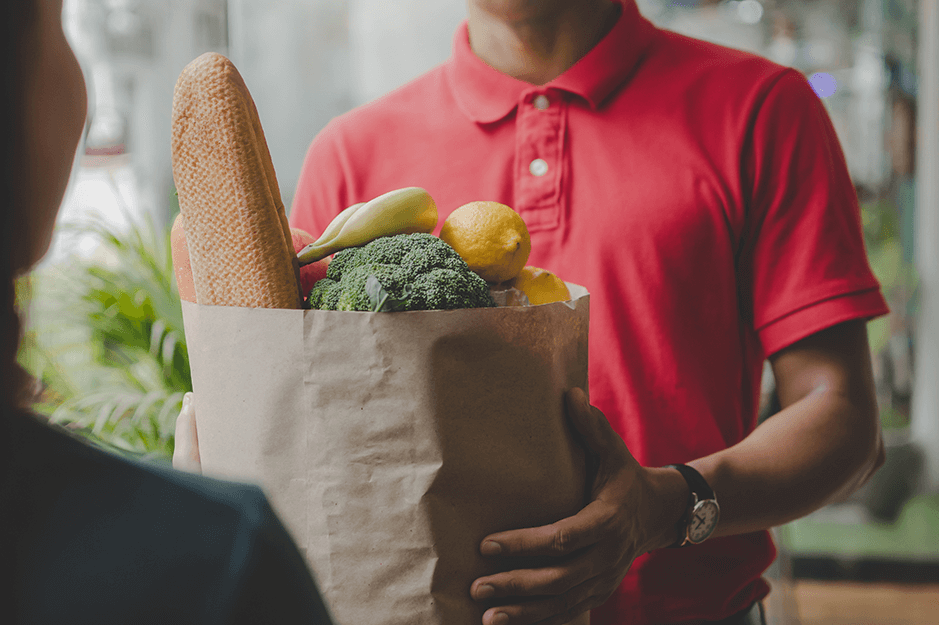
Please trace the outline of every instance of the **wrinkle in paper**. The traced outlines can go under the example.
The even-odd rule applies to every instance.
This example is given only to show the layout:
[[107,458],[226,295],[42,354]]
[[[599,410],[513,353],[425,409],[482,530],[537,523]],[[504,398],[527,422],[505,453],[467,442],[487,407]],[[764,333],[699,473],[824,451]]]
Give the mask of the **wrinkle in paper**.
[[[577,513],[585,503],[584,459],[564,419],[563,392],[573,387],[587,388],[588,295],[582,287],[570,285],[573,302],[531,307],[392,313],[278,310],[182,305],[198,406],[197,425],[204,473],[260,483],[305,555],[338,625],[479,625],[483,610],[468,594],[472,580],[499,569],[477,553],[482,538],[495,531],[546,524]],[[587,624],[586,614],[574,622]]]

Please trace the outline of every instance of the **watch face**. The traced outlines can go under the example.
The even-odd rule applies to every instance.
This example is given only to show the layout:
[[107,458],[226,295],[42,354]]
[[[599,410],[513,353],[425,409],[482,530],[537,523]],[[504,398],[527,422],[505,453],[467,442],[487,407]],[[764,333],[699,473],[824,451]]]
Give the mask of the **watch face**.
[[688,537],[691,543],[699,543],[704,541],[712,534],[716,527],[719,519],[719,508],[715,500],[705,500],[698,503],[693,509],[692,514],[688,528]]

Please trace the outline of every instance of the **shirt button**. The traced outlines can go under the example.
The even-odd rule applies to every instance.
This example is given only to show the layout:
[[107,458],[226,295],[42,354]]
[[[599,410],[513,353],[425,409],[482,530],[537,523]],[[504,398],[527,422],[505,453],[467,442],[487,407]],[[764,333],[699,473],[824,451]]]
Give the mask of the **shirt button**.
[[529,168],[531,174],[537,177],[544,176],[548,171],[548,165],[546,161],[539,158],[532,161]]
[[533,102],[535,107],[539,110],[546,110],[550,105],[550,101],[544,94],[536,96]]

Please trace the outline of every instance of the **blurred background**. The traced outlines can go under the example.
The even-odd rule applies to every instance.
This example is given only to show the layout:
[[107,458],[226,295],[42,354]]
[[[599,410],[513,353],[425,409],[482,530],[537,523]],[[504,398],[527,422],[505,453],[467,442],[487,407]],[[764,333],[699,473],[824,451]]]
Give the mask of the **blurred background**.
[[[178,210],[170,165],[170,114],[174,82],[186,63],[205,51],[223,52],[238,66],[254,96],[268,140],[286,206],[290,204],[309,140],[333,117],[381,95],[447,59],[454,31],[465,15],[464,0],[65,0],[64,21],[89,85],[90,111],[86,146],[60,218],[52,250],[38,272],[19,286],[31,309],[21,360],[43,385],[39,411],[85,435],[96,444],[156,462],[168,462],[173,446],[173,426],[183,392],[190,390],[189,365],[169,251],[168,228]],[[868,326],[887,445],[887,463],[874,480],[852,498],[775,531],[781,554],[772,572],[771,623],[939,623],[939,185],[939,0],[638,0],[641,12],[661,27],[759,54],[804,72],[827,107],[845,151],[861,204],[869,258],[891,304],[892,314]],[[767,370],[762,418],[773,418],[772,376]]]

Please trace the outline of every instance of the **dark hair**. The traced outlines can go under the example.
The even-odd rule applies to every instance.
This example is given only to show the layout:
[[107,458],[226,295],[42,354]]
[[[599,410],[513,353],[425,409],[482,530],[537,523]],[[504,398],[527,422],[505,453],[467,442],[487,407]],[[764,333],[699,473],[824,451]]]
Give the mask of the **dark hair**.
[[0,112],[0,414],[5,414],[16,408],[22,408],[29,388],[29,376],[17,365],[16,356],[22,330],[16,306],[15,286],[16,258],[24,229],[25,216],[18,208],[23,206],[22,187],[18,182],[23,179],[21,156],[25,139],[22,135],[24,98],[23,86],[30,59],[35,52],[30,49],[36,14],[35,0],[6,0],[0,9],[0,97],[2,101]]

